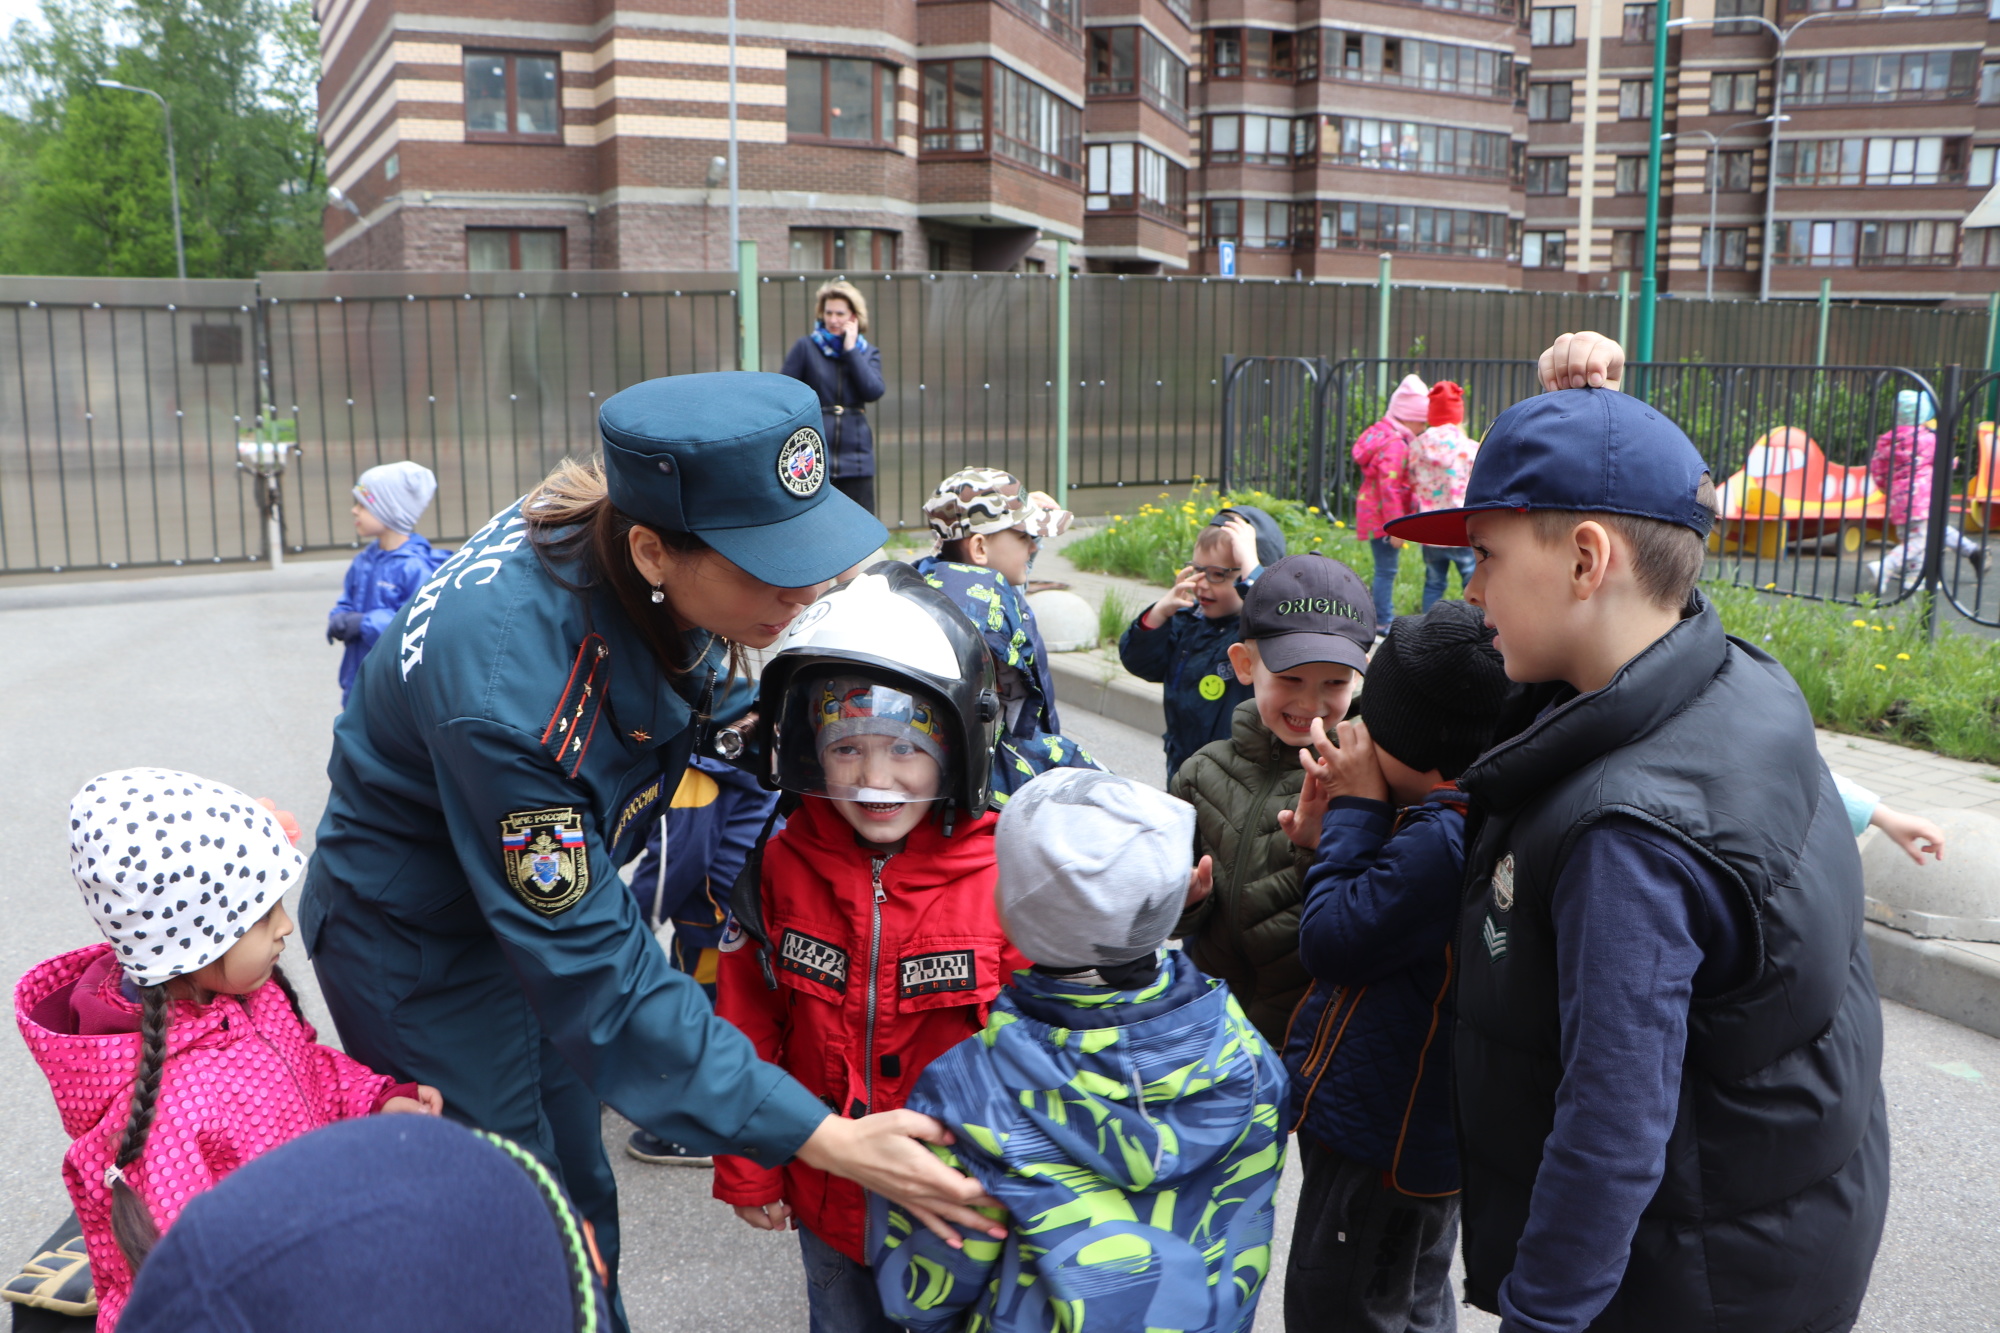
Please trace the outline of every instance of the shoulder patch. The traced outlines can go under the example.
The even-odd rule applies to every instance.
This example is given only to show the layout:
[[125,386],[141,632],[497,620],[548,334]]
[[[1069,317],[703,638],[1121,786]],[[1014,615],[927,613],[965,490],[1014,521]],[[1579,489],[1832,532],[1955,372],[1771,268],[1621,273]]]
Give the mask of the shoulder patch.
[[589,866],[582,813],[575,807],[564,806],[510,813],[500,820],[503,869],[508,885],[526,906],[545,916],[555,916],[579,901],[589,886]]
[[1511,911],[1515,901],[1515,859],[1510,851],[1502,857],[1495,869],[1491,881],[1494,903],[1497,910],[1503,913]]
[[974,990],[977,983],[975,955],[971,949],[932,952],[906,957],[899,963],[899,994],[906,998],[924,994]]
[[577,652],[567,682],[541,738],[545,751],[567,777],[575,777],[579,773],[598,720],[610,670],[609,649],[602,637],[594,633],[585,637]]
[[829,987],[844,995],[848,979],[848,953],[830,943],[791,929],[785,929],[782,935],[779,952],[779,967]]

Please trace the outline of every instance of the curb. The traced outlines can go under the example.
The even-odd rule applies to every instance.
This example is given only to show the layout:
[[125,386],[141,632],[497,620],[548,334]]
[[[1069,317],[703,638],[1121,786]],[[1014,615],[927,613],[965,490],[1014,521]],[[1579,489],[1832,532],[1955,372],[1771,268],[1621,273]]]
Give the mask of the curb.
[[1163,686],[1133,678],[1114,662],[1091,653],[1050,653],[1049,665],[1059,704],[1091,712],[1142,731],[1159,735],[1164,729]]
[[54,582],[0,588],[0,612],[11,611],[305,591],[332,591],[338,593],[353,553],[347,553],[348,559],[297,559],[274,571],[265,566],[213,572]]

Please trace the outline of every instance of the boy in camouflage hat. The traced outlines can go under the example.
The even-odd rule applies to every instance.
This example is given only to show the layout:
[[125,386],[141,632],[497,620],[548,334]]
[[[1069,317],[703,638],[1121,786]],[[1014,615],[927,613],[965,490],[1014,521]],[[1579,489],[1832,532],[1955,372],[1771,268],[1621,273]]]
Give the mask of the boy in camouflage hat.
[[1026,595],[1029,564],[1045,538],[1067,531],[1073,516],[1043,492],[1026,492],[1014,475],[994,468],[968,468],[946,477],[923,507],[937,541],[934,553],[913,563],[930,585],[946,593],[982,632],[998,663],[1005,724],[995,760],[992,802],[1002,806],[1015,789],[1037,774],[1059,767],[1098,767],[1077,743],[1061,735],[1045,648]]

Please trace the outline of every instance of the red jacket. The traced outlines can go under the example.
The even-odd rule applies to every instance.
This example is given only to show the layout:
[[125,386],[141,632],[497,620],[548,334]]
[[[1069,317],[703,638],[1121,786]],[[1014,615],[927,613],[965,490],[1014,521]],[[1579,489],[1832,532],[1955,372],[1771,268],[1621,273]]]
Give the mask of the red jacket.
[[[1030,965],[1004,938],[995,904],[995,814],[961,824],[947,840],[929,818],[910,834],[902,851],[877,859],[827,801],[810,797],[764,851],[760,885],[765,947],[747,937],[742,948],[721,954],[717,1011],[751,1037],[760,1056],[783,1067],[839,1114],[852,1116],[902,1107],[926,1065],[985,1024],[989,1004],[1014,971]],[[861,1187],[795,1161],[773,1170],[739,1157],[717,1157],[713,1196],[734,1205],[790,1204],[799,1224],[858,1262],[865,1262],[866,1201]]]

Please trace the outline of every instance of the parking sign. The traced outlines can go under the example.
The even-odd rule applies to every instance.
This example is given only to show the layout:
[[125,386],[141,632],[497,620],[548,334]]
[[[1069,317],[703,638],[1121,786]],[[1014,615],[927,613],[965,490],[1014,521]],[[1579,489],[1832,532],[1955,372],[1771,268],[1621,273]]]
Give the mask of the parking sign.
[[1236,243],[1222,240],[1218,245],[1218,258],[1221,276],[1232,277],[1236,276]]

